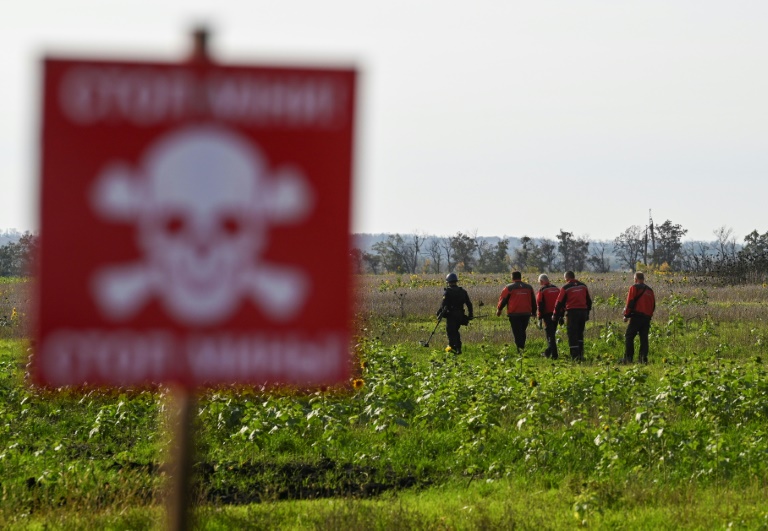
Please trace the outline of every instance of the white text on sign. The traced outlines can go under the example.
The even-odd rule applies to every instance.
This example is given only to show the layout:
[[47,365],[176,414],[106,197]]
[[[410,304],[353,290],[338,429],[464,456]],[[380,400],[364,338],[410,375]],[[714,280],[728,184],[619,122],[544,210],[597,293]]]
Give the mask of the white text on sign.
[[[283,336],[277,335],[224,333],[194,334],[180,339],[165,331],[138,331],[125,329],[112,331],[84,330],[60,330],[47,339],[43,347],[45,356],[50,362],[48,378],[53,385],[62,385],[74,381],[98,381],[108,375],[121,374],[121,385],[128,386],[158,380],[164,375],[189,371],[196,378],[214,385],[240,379],[256,379],[266,382],[279,380],[300,384],[321,380],[337,372],[347,346],[342,335],[330,333],[315,337]],[[187,367],[172,366],[178,359],[176,349],[181,349],[181,359],[186,360]]]
[[61,86],[59,100],[65,115],[75,123],[82,125],[101,123],[119,124],[124,123],[144,127],[186,119],[204,107],[210,118],[252,126],[331,129],[346,119],[345,111],[348,95],[343,87],[330,78],[306,77],[297,74],[285,75],[266,73],[225,73],[220,71],[198,78],[187,70],[128,69],[115,67],[81,66],[68,72]]

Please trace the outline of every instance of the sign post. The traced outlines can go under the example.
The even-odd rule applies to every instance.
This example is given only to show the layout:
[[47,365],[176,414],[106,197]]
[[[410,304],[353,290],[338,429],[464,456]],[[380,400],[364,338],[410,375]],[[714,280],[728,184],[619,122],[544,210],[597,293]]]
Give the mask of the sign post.
[[192,501],[193,467],[195,460],[195,435],[194,424],[197,407],[197,400],[194,394],[185,390],[177,390],[172,395],[173,403],[170,408],[174,430],[170,460],[170,474],[171,480],[170,497],[167,503],[168,529],[181,531],[192,528],[193,517],[191,513]]
[[194,414],[194,389],[224,385],[293,385],[313,387],[348,381],[351,310],[350,211],[356,71],[352,69],[214,64],[206,55],[207,31],[197,30],[191,60],[179,63],[53,58],[45,59],[41,145],[41,249],[37,346],[31,363],[33,379],[40,386],[102,387],[167,385],[184,390],[181,419]]

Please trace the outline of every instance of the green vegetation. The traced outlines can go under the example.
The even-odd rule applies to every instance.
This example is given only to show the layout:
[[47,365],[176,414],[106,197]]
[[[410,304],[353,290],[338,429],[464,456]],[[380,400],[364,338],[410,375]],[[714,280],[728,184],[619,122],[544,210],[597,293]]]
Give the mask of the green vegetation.
[[[504,276],[463,277],[480,315],[463,334],[467,347],[461,357],[444,351],[444,331],[440,328],[430,349],[418,345],[430,332],[441,288],[439,277],[365,277],[360,287],[359,333],[354,385],[302,394],[288,389],[267,393],[259,389],[215,389],[200,397],[198,413],[198,460],[195,493],[200,524],[211,529],[284,527],[305,529],[374,528],[474,529],[485,528],[563,529],[585,525],[598,528],[765,528],[768,524],[768,382],[766,368],[768,289],[759,284],[726,290],[683,276],[650,275],[648,281],[656,290],[660,308],[652,327],[650,365],[621,366],[624,325],[618,321],[629,275],[616,274],[583,279],[591,286],[597,305],[587,333],[586,364],[542,359],[543,334],[531,325],[528,346],[522,357],[513,350],[507,320],[490,316]],[[164,524],[165,455],[170,441],[165,419],[166,391],[129,390],[43,393],[27,386],[25,376],[28,341],[17,337],[15,327],[25,327],[26,307],[17,306],[17,319],[0,326],[0,436],[0,528],[61,527],[159,528]],[[18,305],[25,283],[14,283],[6,299]],[[0,315],[10,312],[0,301]]]
[[0,338],[23,338],[29,336],[29,322],[28,313],[31,303],[32,283],[22,277],[6,277],[0,276]]

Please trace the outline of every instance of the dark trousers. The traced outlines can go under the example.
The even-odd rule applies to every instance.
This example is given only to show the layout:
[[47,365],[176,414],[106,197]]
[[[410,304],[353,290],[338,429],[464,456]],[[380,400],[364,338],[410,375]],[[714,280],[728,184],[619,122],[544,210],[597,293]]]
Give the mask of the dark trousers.
[[553,320],[551,314],[545,315],[542,318],[546,335],[547,347],[545,354],[546,358],[557,359],[558,357],[556,338],[557,321]]
[[584,361],[584,329],[589,316],[588,310],[584,309],[572,309],[567,311],[567,315],[566,319],[568,340],[571,357],[574,361]]
[[508,317],[511,327],[515,343],[518,349],[522,350],[525,346],[527,336],[526,332],[530,318],[530,314],[523,315],[508,315]]
[[634,339],[638,334],[640,338],[639,359],[640,363],[648,363],[649,341],[649,333],[651,320],[651,316],[641,315],[631,316],[625,335],[625,361],[632,362],[634,355]]
[[460,314],[455,316],[449,315],[446,319],[446,329],[449,345],[454,352],[461,353],[462,344],[461,340],[460,331],[463,315]]

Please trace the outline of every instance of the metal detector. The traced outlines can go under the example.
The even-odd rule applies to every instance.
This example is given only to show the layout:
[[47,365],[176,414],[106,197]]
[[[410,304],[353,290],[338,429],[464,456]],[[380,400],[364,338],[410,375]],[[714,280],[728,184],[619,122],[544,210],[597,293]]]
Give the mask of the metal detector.
[[429,343],[431,340],[441,321],[443,316],[443,312],[441,312],[438,317],[438,320],[435,327],[430,335],[426,341],[420,341],[421,346],[424,347],[429,347]]

